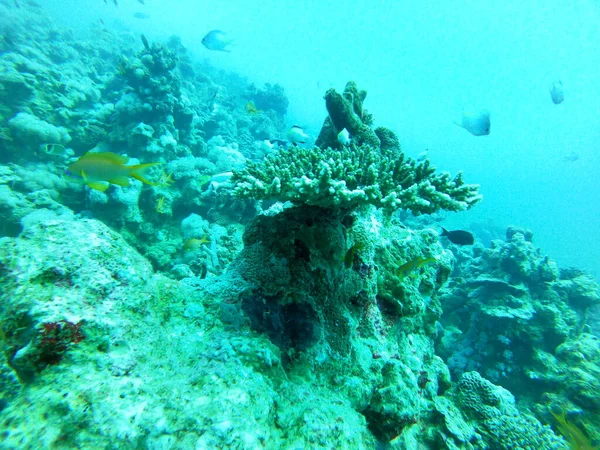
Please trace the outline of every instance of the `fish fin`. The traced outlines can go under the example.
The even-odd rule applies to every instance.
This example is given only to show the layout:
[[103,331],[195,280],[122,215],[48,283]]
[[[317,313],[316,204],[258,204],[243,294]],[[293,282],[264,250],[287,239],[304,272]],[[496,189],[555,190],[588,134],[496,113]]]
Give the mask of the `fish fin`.
[[448,236],[449,234],[449,233],[444,227],[440,227],[442,228],[442,234],[441,232],[440,236]]
[[90,182],[85,184],[91,188],[92,189],[97,190],[103,192],[104,192],[108,189],[109,185],[102,182]]
[[128,177],[126,176],[121,176],[108,180],[109,184],[110,183],[121,186],[126,187],[130,186],[130,182]]
[[140,181],[145,184],[151,185],[152,186],[156,186],[158,183],[151,182],[145,178],[145,172],[148,168],[164,163],[158,162],[153,163],[149,163],[136,165],[132,166],[128,166],[128,169],[130,169],[130,176]]

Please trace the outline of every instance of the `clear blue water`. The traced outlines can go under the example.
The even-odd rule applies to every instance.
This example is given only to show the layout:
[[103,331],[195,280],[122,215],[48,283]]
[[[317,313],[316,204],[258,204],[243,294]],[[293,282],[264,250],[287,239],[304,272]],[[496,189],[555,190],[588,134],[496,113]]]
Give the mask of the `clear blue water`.
[[[42,2],[57,20],[84,31],[101,19],[109,26],[144,33],[151,41],[177,34],[192,55],[209,60],[215,66],[240,73],[260,85],[267,82],[282,84],[290,101],[288,123],[305,125],[316,136],[326,113],[322,96],[328,87],[342,88],[350,78],[369,91],[366,106],[375,116],[377,125],[389,126],[398,134],[405,152],[414,157],[427,148],[434,164],[441,170],[464,171],[468,182],[480,183],[485,200],[471,211],[448,216],[448,227],[469,227],[473,223],[490,224],[501,230],[511,224],[533,229],[536,244],[561,265],[576,265],[600,276],[600,244],[598,233],[600,178],[600,116],[597,112],[600,106],[600,3],[595,1],[461,2],[333,1],[248,1],[148,0],[143,5],[134,0],[120,0],[118,7],[102,1],[48,0]],[[491,114],[491,135],[476,138],[453,124],[464,108],[487,108]],[[205,31],[219,28],[235,38],[231,53],[211,52],[200,44]],[[557,79],[564,83],[565,101],[559,105],[552,104],[548,86]],[[573,151],[580,157],[572,163],[564,158]],[[151,16],[145,20],[134,17],[137,11]]]

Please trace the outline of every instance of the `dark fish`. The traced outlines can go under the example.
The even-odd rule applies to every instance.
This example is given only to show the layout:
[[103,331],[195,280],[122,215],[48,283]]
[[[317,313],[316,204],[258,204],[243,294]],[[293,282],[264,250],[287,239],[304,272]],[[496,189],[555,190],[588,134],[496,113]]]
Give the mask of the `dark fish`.
[[143,0],[139,0],[137,1],[143,5],[145,5],[145,1]]
[[117,0],[113,0],[115,6],[118,6],[118,4]]
[[442,227],[443,233],[442,231],[441,235],[446,237],[453,243],[459,245],[474,245],[474,236],[470,232],[461,230],[449,231]]
[[146,37],[142,34],[141,35],[141,39],[143,44],[145,48],[145,49],[149,51],[150,49],[149,43]]
[[287,145],[288,143],[289,142],[284,140],[278,139],[270,139],[269,141],[273,144],[275,145],[282,146],[282,147]]

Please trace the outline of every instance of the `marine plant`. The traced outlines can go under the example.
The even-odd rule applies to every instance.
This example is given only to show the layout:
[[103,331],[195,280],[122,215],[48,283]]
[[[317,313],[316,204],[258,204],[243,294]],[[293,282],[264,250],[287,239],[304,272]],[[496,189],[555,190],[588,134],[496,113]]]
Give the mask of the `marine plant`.
[[291,146],[280,149],[258,162],[248,162],[245,168],[234,172],[232,180],[235,185],[234,194],[246,198],[277,200],[328,208],[351,209],[367,203],[391,212],[400,209],[409,210],[415,214],[430,214],[440,210],[459,211],[468,209],[481,200],[477,185],[464,184],[461,172],[452,178],[449,173],[436,171],[429,160],[417,162],[405,156],[394,133],[385,128],[371,129],[355,112],[358,108],[364,116],[361,103],[357,106],[357,98],[364,99],[366,94],[352,95],[348,98],[328,92],[327,106],[330,116],[324,125],[317,143],[328,144],[330,140],[320,138],[334,125],[334,117],[348,116],[354,119],[338,120],[341,124],[347,123],[355,132],[355,143],[338,149],[331,146],[306,148]]

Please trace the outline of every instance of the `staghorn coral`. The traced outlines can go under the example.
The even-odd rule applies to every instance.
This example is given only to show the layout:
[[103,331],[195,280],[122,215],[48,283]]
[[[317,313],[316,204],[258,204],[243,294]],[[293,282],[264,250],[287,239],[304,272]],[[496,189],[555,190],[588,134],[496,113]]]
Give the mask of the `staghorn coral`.
[[420,164],[408,158],[394,146],[380,150],[366,145],[358,146],[354,145],[340,150],[315,148],[307,149],[292,147],[268,155],[263,162],[249,162],[243,170],[234,172],[235,194],[241,197],[261,199],[273,199],[323,207],[350,209],[360,205],[370,204],[392,211],[402,208],[417,214],[429,214],[442,209],[453,211],[466,210],[479,201],[478,186],[465,184],[460,173],[453,178],[447,173],[437,173],[428,160]]

